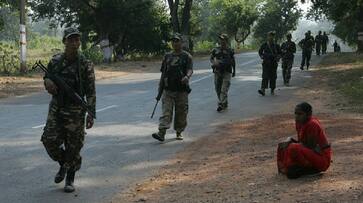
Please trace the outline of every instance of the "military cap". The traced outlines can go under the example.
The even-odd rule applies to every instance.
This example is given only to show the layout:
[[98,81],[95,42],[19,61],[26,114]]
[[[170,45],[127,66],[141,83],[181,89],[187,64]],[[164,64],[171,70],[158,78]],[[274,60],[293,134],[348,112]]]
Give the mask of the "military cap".
[[220,37],[218,38],[224,40],[228,40],[229,38],[227,34],[221,33],[223,34],[221,34],[217,37]]
[[286,36],[286,37],[290,38],[288,37],[292,38],[292,34],[290,33],[289,32]]
[[67,27],[69,28],[65,28],[63,36],[63,39],[65,39],[73,35],[77,35],[80,36],[81,34],[77,28],[73,27]]
[[174,33],[172,36],[171,40],[181,40],[182,38],[181,34],[179,33]]

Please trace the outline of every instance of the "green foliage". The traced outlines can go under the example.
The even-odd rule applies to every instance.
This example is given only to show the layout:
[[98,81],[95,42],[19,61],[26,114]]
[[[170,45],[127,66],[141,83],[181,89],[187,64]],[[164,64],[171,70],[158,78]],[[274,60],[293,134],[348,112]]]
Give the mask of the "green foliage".
[[[157,53],[163,51],[166,47],[165,39],[167,39],[169,31],[169,21],[165,6],[161,2],[161,0],[156,1],[152,0],[126,0],[122,1],[116,0],[84,0],[80,1],[66,0],[34,0],[29,2],[34,12],[33,17],[38,20],[46,18],[51,19],[58,22],[62,25],[79,25],[80,30],[85,34],[84,38],[86,42],[89,40],[96,43],[104,39],[109,39],[111,44],[115,46],[117,52],[124,54],[128,52],[134,52]],[[89,33],[95,33],[92,37]]]
[[49,51],[55,49],[63,49],[63,45],[62,40],[61,38],[46,36],[48,35],[41,35],[37,33],[32,33],[29,37],[28,41],[27,48],[32,49],[40,49],[45,51]]
[[317,0],[313,1],[313,5],[307,17],[312,17],[316,19],[320,19],[325,17],[334,22],[335,26],[333,33],[346,42],[350,45],[356,45],[358,41],[357,36],[357,31],[361,28],[363,19],[363,0],[336,0],[332,1],[326,0]]
[[276,31],[276,37],[277,41],[281,41],[285,36],[288,33],[293,30],[295,30],[298,23],[298,21],[302,14],[300,9],[298,8],[298,4],[296,0],[267,0],[262,6],[261,10],[261,14],[259,19],[254,29],[254,37],[256,41],[260,43],[265,40],[268,32],[271,31]]
[[4,42],[0,42],[0,74],[2,74],[9,75],[14,73],[17,72],[17,68],[19,65],[19,59],[18,55],[19,55],[17,50],[14,46],[9,43]]
[[215,46],[215,42],[209,41],[199,41],[195,44],[194,48],[195,52],[200,53],[210,53],[211,51]]
[[211,29],[212,35],[216,35],[220,33],[226,33],[233,37],[237,39],[240,38],[241,42],[245,40],[251,32],[251,28],[258,17],[257,4],[258,1],[250,0],[211,0],[210,7],[211,5],[211,18],[210,16],[211,24]]
[[84,50],[82,50],[82,52],[87,59],[91,60],[94,64],[98,64],[102,63],[103,59],[103,55],[102,52],[99,47],[95,46],[94,47],[88,48]]

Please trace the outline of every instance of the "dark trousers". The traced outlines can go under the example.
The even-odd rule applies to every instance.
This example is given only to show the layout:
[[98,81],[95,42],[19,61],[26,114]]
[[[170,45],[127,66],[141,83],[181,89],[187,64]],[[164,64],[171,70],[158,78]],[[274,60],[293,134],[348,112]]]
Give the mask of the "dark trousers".
[[321,44],[317,44],[316,47],[316,54],[319,55],[320,55],[321,51]]
[[294,58],[289,58],[291,59],[283,59],[282,62],[282,71],[284,82],[285,83],[289,83],[289,82],[291,78],[291,72],[294,60]]
[[264,61],[262,65],[263,66],[262,81],[261,88],[263,89],[267,89],[269,86],[273,91],[276,87],[277,71],[278,64],[276,61]]
[[325,43],[323,43],[322,48],[322,54],[325,55],[327,50],[327,44]]
[[302,58],[301,67],[302,69],[305,65],[305,64],[307,65],[307,69],[309,68],[310,64],[311,57],[312,53],[312,51],[303,51],[302,54]]

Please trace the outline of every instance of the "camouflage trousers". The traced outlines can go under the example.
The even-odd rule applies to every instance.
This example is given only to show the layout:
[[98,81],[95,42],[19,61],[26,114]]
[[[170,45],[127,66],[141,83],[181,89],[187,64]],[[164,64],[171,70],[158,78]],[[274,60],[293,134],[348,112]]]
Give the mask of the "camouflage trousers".
[[49,106],[49,110],[46,124],[41,140],[47,152],[51,159],[58,162],[63,165],[67,169],[75,171],[79,170],[81,166],[82,158],[80,155],[81,148],[82,150],[85,134],[85,112],[78,106],[69,106],[62,108],[58,107],[56,101],[52,101]]
[[163,94],[162,103],[162,115],[159,120],[159,130],[165,130],[170,128],[172,120],[173,120],[173,115],[175,112],[174,119],[174,130],[180,133],[184,131],[187,125],[187,116],[189,107],[188,102],[188,93],[186,92],[177,92],[165,90]]
[[289,83],[291,78],[291,72],[293,65],[294,61],[293,57],[292,59],[283,59],[282,62],[282,72],[284,83]]
[[227,107],[228,105],[228,92],[231,84],[231,80],[232,74],[228,72],[221,73],[217,72],[215,74],[215,81],[214,79],[215,86],[215,90],[217,94],[218,100],[218,105],[220,106]]

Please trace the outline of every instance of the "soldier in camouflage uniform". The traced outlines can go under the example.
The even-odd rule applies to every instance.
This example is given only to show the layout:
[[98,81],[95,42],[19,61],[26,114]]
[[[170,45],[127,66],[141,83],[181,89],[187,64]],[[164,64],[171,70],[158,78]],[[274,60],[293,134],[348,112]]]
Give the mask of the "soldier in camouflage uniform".
[[321,50],[323,42],[323,38],[322,31],[319,31],[315,38],[316,49],[316,53],[319,57],[321,53]]
[[217,47],[212,50],[210,60],[212,64],[213,73],[215,74],[215,90],[217,94],[218,100],[218,106],[217,111],[220,112],[228,107],[228,92],[230,87],[231,81],[231,77],[235,77],[235,65],[234,50],[228,47],[228,36],[225,34],[221,34],[219,37],[220,43],[220,47]]
[[191,91],[189,87],[189,81],[193,73],[193,67],[192,56],[187,52],[182,49],[181,34],[175,34],[172,39],[173,51],[165,55],[162,64],[161,71],[164,75],[163,82],[165,86],[162,99],[162,115],[159,120],[159,129],[158,133],[151,134],[153,138],[163,142],[165,139],[166,130],[170,128],[174,113],[174,128],[176,132],[176,136],[177,140],[183,140],[182,132],[184,131],[187,125],[188,103],[188,95]]
[[304,70],[305,63],[307,66],[307,70],[309,69],[311,57],[315,42],[314,43],[314,38],[309,34],[312,32],[308,32],[306,33],[305,34],[305,38],[300,41],[299,44],[299,45],[302,49],[302,60],[300,68],[302,70]]
[[280,47],[275,41],[275,32],[272,31],[268,33],[267,40],[268,41],[263,44],[262,44],[258,52],[261,59],[263,60],[262,65],[263,69],[262,76],[262,80],[261,89],[257,92],[263,96],[265,96],[265,91],[269,86],[271,90],[271,95],[275,95],[276,82],[277,78],[277,71],[278,65],[281,55],[281,51]]
[[296,44],[291,40],[293,35],[289,34],[286,36],[288,40],[281,45],[282,59],[282,66],[284,85],[287,86],[288,86],[290,82],[291,76],[291,72],[294,61],[294,55],[296,52]]
[[322,42],[322,53],[324,56],[327,52],[327,45],[329,42],[329,38],[326,32],[323,33]]
[[[49,156],[55,161],[59,163],[60,168],[55,177],[55,182],[58,183],[62,182],[66,175],[66,181],[64,189],[65,192],[73,192],[75,189],[73,184],[74,180],[75,172],[81,168],[81,159],[80,152],[83,145],[85,134],[85,127],[88,129],[93,126],[94,121],[92,117],[88,115],[87,118],[84,110],[66,95],[62,93],[52,80],[45,75],[44,82],[46,90],[53,96],[49,106],[49,111],[45,128],[41,139]],[[95,76],[93,66],[85,57],[78,52],[80,44],[80,32],[75,28],[67,28],[64,32],[63,42],[65,46],[65,52],[54,56],[51,60],[48,65],[49,72],[60,77],[83,98],[86,98],[88,108],[95,114],[96,97],[95,88]]]

